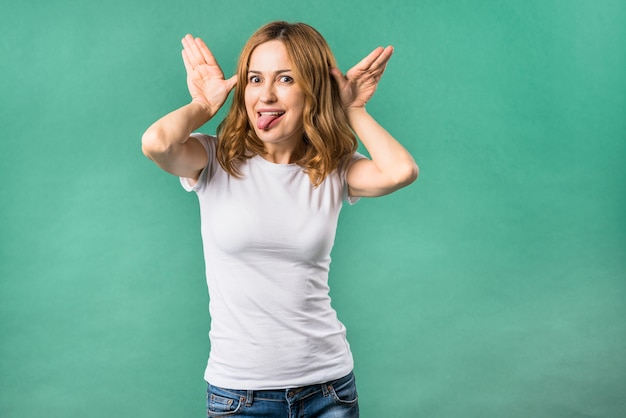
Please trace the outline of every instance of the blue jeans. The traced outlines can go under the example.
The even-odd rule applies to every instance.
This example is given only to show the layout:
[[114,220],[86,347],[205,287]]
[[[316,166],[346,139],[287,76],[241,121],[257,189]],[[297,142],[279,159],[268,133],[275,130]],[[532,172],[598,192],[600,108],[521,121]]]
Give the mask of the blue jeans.
[[207,391],[207,403],[208,417],[228,417],[232,416],[240,418],[256,417],[289,418],[359,418],[358,398],[354,374],[351,373],[343,378],[325,383],[296,388],[277,390],[237,390],[221,388],[209,384]]

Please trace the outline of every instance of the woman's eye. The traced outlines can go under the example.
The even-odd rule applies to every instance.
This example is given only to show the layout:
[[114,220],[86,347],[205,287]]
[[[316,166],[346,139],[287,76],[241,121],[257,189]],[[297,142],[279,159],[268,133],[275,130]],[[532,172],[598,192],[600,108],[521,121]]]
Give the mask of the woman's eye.
[[249,77],[249,82],[252,83],[259,83],[260,81],[260,77],[255,75]]
[[293,78],[289,76],[281,76],[280,79],[281,82],[286,83],[291,83],[293,82]]

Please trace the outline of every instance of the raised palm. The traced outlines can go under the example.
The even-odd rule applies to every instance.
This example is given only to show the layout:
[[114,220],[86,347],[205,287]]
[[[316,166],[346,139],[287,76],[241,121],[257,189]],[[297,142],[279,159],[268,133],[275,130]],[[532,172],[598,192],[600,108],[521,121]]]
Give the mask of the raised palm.
[[331,73],[339,85],[339,90],[343,105],[346,110],[354,108],[364,107],[373,95],[384,72],[388,61],[393,53],[393,47],[389,46],[385,48],[378,47],[347,72],[345,77],[338,68],[331,68]]
[[224,103],[229,93],[236,83],[236,75],[228,79],[224,79],[223,72],[209,49],[203,41],[199,38],[195,38],[191,35],[186,35],[182,40],[183,48],[182,55],[187,74],[187,84],[192,100],[201,103],[206,106],[213,116],[219,110]]

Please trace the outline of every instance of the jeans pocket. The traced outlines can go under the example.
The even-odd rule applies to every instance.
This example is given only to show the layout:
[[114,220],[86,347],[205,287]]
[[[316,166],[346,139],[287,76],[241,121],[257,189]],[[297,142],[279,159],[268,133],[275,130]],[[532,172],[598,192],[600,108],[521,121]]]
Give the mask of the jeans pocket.
[[241,395],[209,385],[207,392],[207,417],[220,417],[231,416],[239,413],[243,402]]
[[347,405],[352,405],[358,403],[358,396],[355,379],[353,374],[351,374],[346,377],[333,382],[329,386],[330,392],[333,398],[337,403]]

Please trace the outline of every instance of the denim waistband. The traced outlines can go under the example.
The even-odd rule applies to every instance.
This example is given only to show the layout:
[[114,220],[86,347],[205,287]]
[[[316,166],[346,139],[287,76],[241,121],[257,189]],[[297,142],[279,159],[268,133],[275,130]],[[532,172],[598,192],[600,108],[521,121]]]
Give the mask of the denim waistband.
[[245,399],[247,405],[255,400],[278,401],[283,401],[287,400],[292,401],[298,399],[304,399],[312,395],[321,391],[326,395],[332,386],[339,386],[348,381],[354,378],[352,371],[349,374],[341,378],[322,383],[292,388],[264,390],[250,390],[232,389],[219,387],[209,384],[210,387],[217,389]]

